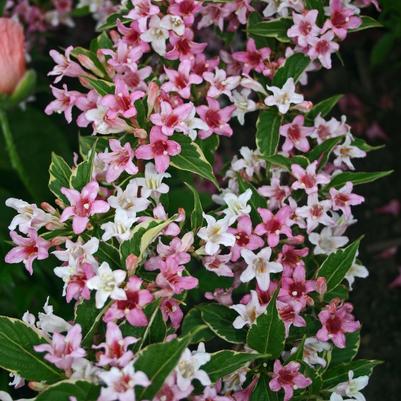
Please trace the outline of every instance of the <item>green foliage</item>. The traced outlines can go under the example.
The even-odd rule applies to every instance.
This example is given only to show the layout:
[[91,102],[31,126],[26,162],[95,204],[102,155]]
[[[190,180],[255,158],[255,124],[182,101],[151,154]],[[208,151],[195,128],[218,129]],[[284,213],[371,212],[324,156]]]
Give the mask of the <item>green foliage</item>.
[[288,18],[282,18],[274,20],[257,22],[255,23],[249,23],[247,31],[251,35],[269,38],[273,38],[279,41],[279,42],[288,43],[291,41],[288,37],[287,34],[288,29],[293,25],[292,19]]
[[370,172],[347,172],[341,173],[335,176],[328,185],[329,187],[340,188],[344,186],[347,182],[351,182],[355,185],[370,183],[390,175],[394,171],[390,171]]
[[258,149],[263,156],[268,157],[273,155],[276,153],[279,142],[280,137],[279,130],[281,125],[282,119],[281,115],[276,108],[271,108],[265,111],[261,111],[258,118],[256,126],[256,144]]
[[96,401],[99,395],[99,387],[92,383],[85,381],[69,381],[65,380],[53,385],[48,387],[35,398],[35,401],[70,401],[71,397],[75,397],[79,401]]

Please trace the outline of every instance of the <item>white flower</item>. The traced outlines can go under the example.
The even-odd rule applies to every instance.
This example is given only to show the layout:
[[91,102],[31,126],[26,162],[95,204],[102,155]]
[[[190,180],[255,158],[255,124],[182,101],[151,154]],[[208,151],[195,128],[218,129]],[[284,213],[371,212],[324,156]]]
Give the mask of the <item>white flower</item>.
[[205,246],[205,250],[206,254],[211,255],[217,254],[220,249],[220,245],[229,246],[233,246],[235,242],[235,236],[227,232],[229,225],[227,218],[224,218],[218,221],[212,216],[204,214],[204,217],[207,223],[207,227],[203,227],[198,231],[198,236],[206,242]]
[[171,15],[165,15],[161,20],[160,26],[165,29],[174,31],[178,36],[182,36],[184,34],[185,30],[185,26],[183,21],[179,16]]
[[[59,260],[75,266],[78,262],[82,263],[86,262],[92,264],[96,264],[97,262],[93,255],[98,251],[99,241],[96,237],[92,237],[90,240],[84,243],[81,237],[75,242],[67,239],[65,243],[65,250],[55,251],[52,252]],[[66,266],[62,266],[63,269]]]
[[369,380],[369,376],[361,376],[357,378],[353,379],[354,373],[353,371],[348,371],[348,381],[340,384],[335,387],[335,388],[330,391],[334,391],[333,392],[330,398],[330,401],[342,401],[345,399],[342,397],[347,397],[347,401],[353,399],[359,401],[367,401],[363,395],[360,391],[367,386]]
[[207,124],[201,119],[197,117],[195,117],[196,113],[196,110],[194,106],[185,121],[183,121],[184,133],[189,136],[192,140],[195,140],[197,136],[197,130],[206,130],[209,128]]
[[224,377],[223,376],[224,392],[236,392],[241,390],[242,389],[242,385],[246,380],[247,373],[249,372],[249,368],[246,366],[244,366],[232,373]]
[[351,161],[352,158],[363,158],[366,156],[366,152],[362,150],[355,146],[351,146],[351,137],[347,136],[343,144],[338,146],[334,149],[334,153],[337,157],[334,161],[334,166],[339,167],[344,164],[351,170],[355,170],[355,169]]
[[273,86],[267,86],[267,89],[274,93],[267,97],[264,102],[268,106],[276,106],[281,114],[285,114],[289,111],[291,104],[298,104],[302,103],[304,99],[302,95],[295,93],[295,84],[293,78],[289,78],[286,82],[282,88],[280,88]]
[[37,230],[53,220],[53,216],[47,213],[40,209],[34,204],[30,204],[25,201],[19,199],[13,198],[8,198],[5,203],[7,207],[10,207],[16,210],[18,213],[12,220],[9,226],[9,230],[14,230],[18,227],[21,232],[26,234],[31,227]]
[[224,201],[228,207],[224,212],[229,220],[233,222],[240,216],[245,214],[249,214],[251,211],[251,206],[247,204],[250,199],[252,195],[252,190],[248,188],[245,192],[238,196],[231,192],[226,193],[224,196]]
[[251,293],[251,300],[246,305],[240,304],[230,306],[230,308],[236,311],[240,315],[233,321],[233,327],[236,329],[240,329],[246,325],[252,325],[259,315],[260,316],[265,311],[266,307],[260,305],[258,297],[256,291],[252,290]]
[[235,160],[231,163],[231,166],[234,171],[238,172],[244,169],[247,176],[252,177],[256,171],[257,174],[266,164],[262,157],[261,153],[257,150],[252,150],[247,147],[241,147],[240,152],[242,158]]
[[247,265],[247,268],[241,273],[240,280],[245,283],[250,281],[256,277],[257,282],[259,286],[262,291],[267,291],[269,287],[270,283],[270,273],[278,273],[282,271],[283,267],[280,263],[276,262],[269,262],[271,256],[272,250],[268,246],[260,251],[256,254],[250,250],[246,249],[242,249],[241,254]]
[[95,366],[92,362],[84,358],[80,358],[74,360],[72,364],[72,370],[73,372],[70,379],[78,381],[78,380],[82,380],[92,382],[92,383],[97,381],[97,374],[99,373],[100,369]]
[[357,254],[353,263],[351,267],[345,276],[345,279],[348,281],[349,289],[352,290],[352,286],[355,280],[355,278],[366,278],[369,276],[369,272],[367,268],[364,266],[358,263],[356,259],[358,255],[359,254]]
[[303,0],[262,0],[268,4],[267,5],[263,12],[264,17],[270,17],[276,14],[286,17],[289,15],[289,8],[299,12],[303,11],[304,7]]
[[[311,366],[316,365],[320,365],[324,368],[326,365],[326,360],[318,355],[319,353],[330,350],[331,347],[329,343],[325,342],[321,342],[314,337],[310,337],[305,339],[303,353],[303,361],[307,363],[307,364]],[[294,353],[297,349],[296,347],[291,350],[291,353]]]
[[112,270],[107,262],[103,262],[98,269],[96,275],[88,280],[86,286],[91,290],[96,290],[96,307],[99,309],[103,307],[108,298],[115,300],[125,300],[126,296],[125,291],[119,287],[124,281],[126,276],[126,272],[122,270]]
[[249,99],[249,94],[251,93],[250,89],[245,88],[240,91],[234,90],[232,93],[231,100],[236,107],[235,112],[234,110],[233,116],[236,116],[240,124],[244,126],[245,120],[245,114],[252,111],[256,110],[256,104],[253,100]]
[[164,56],[166,52],[166,41],[169,37],[168,30],[161,25],[161,19],[156,15],[151,17],[149,24],[149,29],[140,35],[142,40],[151,44],[156,53],[162,56]]
[[315,255],[324,254],[328,255],[334,252],[339,248],[347,244],[348,242],[348,238],[344,236],[335,236],[333,229],[329,227],[324,227],[320,233],[311,233],[309,236],[309,241],[315,245],[314,252]]
[[102,105],[98,105],[97,107],[89,110],[85,112],[85,116],[88,121],[92,122],[94,130],[94,132],[98,133],[102,135],[105,135],[122,132],[125,128],[129,129],[129,127],[123,120],[119,119],[116,120],[116,123],[110,121],[107,117],[108,108]]
[[102,240],[107,241],[114,237],[118,239],[118,241],[122,242],[126,241],[130,239],[132,235],[131,228],[137,219],[136,217],[132,218],[132,217],[128,218],[122,214],[116,214],[114,221],[105,223],[101,225],[101,229],[105,231],[102,236]]
[[146,190],[151,190],[151,196],[157,201],[160,195],[161,194],[168,193],[169,189],[168,185],[162,182],[164,178],[169,178],[172,176],[168,173],[164,173],[158,174],[153,163],[147,163],[145,167],[145,171],[144,178],[138,178],[131,180],[136,182],[138,186],[142,186]]
[[52,305],[49,304],[49,297],[47,297],[46,302],[43,308],[45,313],[39,312],[38,315],[38,320],[36,324],[38,328],[48,333],[56,333],[54,332],[60,333],[68,331],[72,326],[66,321],[62,318],[54,314]]
[[118,186],[116,195],[110,196],[107,200],[112,208],[116,209],[116,215],[122,218],[131,219],[136,218],[136,213],[146,210],[150,203],[150,202],[147,198],[150,196],[151,192],[149,189],[143,188],[139,191],[138,183],[134,180],[131,180],[124,191]]
[[208,362],[211,358],[210,354],[206,353],[204,344],[200,343],[197,350],[192,352],[187,348],[182,355],[178,364],[175,370],[177,375],[177,385],[181,391],[186,391],[191,384],[192,380],[196,379],[200,381],[203,386],[207,386],[211,384],[211,382],[206,372],[200,369],[200,367]]

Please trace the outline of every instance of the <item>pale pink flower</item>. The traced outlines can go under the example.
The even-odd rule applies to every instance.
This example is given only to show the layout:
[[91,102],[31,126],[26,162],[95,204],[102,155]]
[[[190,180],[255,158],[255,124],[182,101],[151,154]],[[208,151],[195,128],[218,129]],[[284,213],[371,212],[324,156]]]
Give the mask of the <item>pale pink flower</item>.
[[106,152],[98,154],[99,159],[103,161],[107,165],[106,176],[106,181],[109,183],[114,182],[124,171],[131,175],[135,175],[138,171],[138,169],[134,164],[132,160],[134,156],[134,152],[131,147],[130,143],[128,142],[123,145],[122,146],[120,141],[116,139],[109,139],[109,146],[112,152]]
[[49,242],[40,237],[35,229],[30,228],[27,232],[27,237],[23,237],[16,232],[11,230],[10,234],[11,238],[16,246],[7,253],[5,257],[5,262],[11,264],[23,262],[28,272],[32,275],[33,273],[33,269],[32,264],[34,260],[45,260],[48,256],[48,250],[50,246]]
[[334,41],[334,35],[333,31],[329,31],[319,37],[311,38],[309,42],[310,46],[308,53],[309,57],[313,60],[318,59],[321,63],[324,68],[330,69],[332,65],[331,54],[337,52],[339,49],[339,44]]
[[360,329],[360,324],[352,314],[353,308],[352,304],[348,303],[340,304],[338,299],[334,299],[320,312],[318,316],[323,327],[317,332],[316,336],[318,340],[326,342],[330,340],[339,348],[345,348],[346,344],[346,339],[345,334],[354,332]]
[[204,139],[208,137],[214,133],[221,135],[230,137],[233,133],[232,129],[228,123],[230,120],[236,108],[234,105],[228,106],[224,108],[220,108],[219,101],[210,97],[207,97],[208,106],[202,105],[197,107],[197,112],[201,118],[208,126],[208,130],[203,130],[199,131],[200,138]]
[[291,171],[296,180],[292,185],[292,189],[296,190],[301,189],[305,191],[309,195],[318,191],[318,185],[329,184],[330,180],[328,176],[324,174],[316,173],[318,161],[316,161],[308,165],[306,169],[305,169],[298,165],[294,164],[291,167]]
[[294,148],[300,151],[305,153],[309,151],[310,147],[309,143],[307,138],[313,130],[313,128],[304,126],[304,116],[298,114],[291,123],[281,126],[280,131],[280,135],[285,136],[285,141],[282,147],[282,150],[287,153],[290,153]]
[[196,15],[202,7],[199,1],[195,0],[175,0],[170,3],[168,10],[172,15],[176,15],[182,17],[184,22],[188,26],[192,26],[194,19]]
[[236,88],[239,85],[241,78],[240,76],[227,76],[226,72],[222,69],[216,68],[214,72],[206,72],[202,75],[205,81],[209,82],[210,86],[207,93],[207,97],[216,98],[224,94],[230,98],[232,94],[232,90]]
[[273,379],[269,382],[269,386],[272,391],[277,392],[283,389],[285,394],[284,397],[284,401],[288,401],[293,397],[293,393],[295,389],[303,389],[307,387],[312,384],[312,380],[306,377],[300,373],[300,369],[301,365],[297,362],[292,361],[287,364],[284,367],[278,359],[274,363]]
[[154,126],[150,132],[150,144],[142,145],[137,148],[135,154],[138,159],[150,160],[154,160],[157,173],[164,173],[168,169],[170,162],[170,156],[178,155],[181,151],[181,147],[179,143],[168,139],[168,137],[162,133],[162,129],[158,126]]
[[132,19],[138,22],[138,25],[141,32],[146,31],[148,18],[159,13],[160,10],[159,7],[152,4],[151,0],[131,0],[132,5],[134,6],[127,15],[126,18]]
[[288,197],[290,195],[291,191],[289,187],[285,185],[281,185],[281,180],[279,175],[273,173],[272,177],[270,181],[270,185],[264,185],[258,188],[259,194],[269,199],[269,209],[274,210],[284,206],[284,202]]
[[49,115],[56,113],[60,114],[63,113],[68,123],[71,123],[72,119],[72,109],[77,103],[79,99],[83,96],[80,92],[74,91],[69,91],[65,83],[62,90],[50,85],[53,95],[56,99],[49,103],[45,109],[45,113]]
[[195,73],[192,73],[192,64],[190,60],[183,60],[178,67],[178,70],[173,69],[169,69],[164,67],[165,72],[169,80],[162,85],[161,89],[167,92],[176,92],[185,99],[189,99],[191,95],[191,84],[199,84],[203,81],[201,77]]
[[64,55],[55,50],[50,50],[50,55],[53,60],[56,64],[53,68],[48,74],[48,76],[56,76],[54,83],[58,83],[64,76],[71,77],[78,77],[85,74],[85,72],[79,64],[71,59],[71,54],[74,49],[71,45],[65,49]]
[[378,212],[376,213],[384,214],[388,214],[396,217],[400,214],[401,210],[401,202],[397,199],[393,199],[387,203],[374,211]]
[[153,298],[152,294],[148,290],[142,289],[142,280],[135,276],[131,276],[125,288],[126,299],[116,301],[107,311],[104,317],[104,321],[108,322],[120,319],[125,317],[132,326],[144,327],[148,324],[148,320],[143,310],[145,306],[152,302]]
[[221,255],[217,254],[212,256],[207,256],[202,259],[202,262],[206,269],[214,273],[219,276],[228,277],[233,277],[234,275],[233,271],[229,262],[231,258],[231,254]]
[[86,353],[84,349],[80,347],[82,338],[81,326],[76,323],[68,332],[66,336],[62,335],[57,332],[53,333],[51,344],[42,344],[34,346],[35,352],[46,352],[45,359],[53,364],[60,369],[67,370],[71,369],[73,362],[76,360],[84,357]]
[[25,40],[22,26],[16,21],[10,18],[0,18],[0,94],[10,94],[13,92],[24,75],[26,70],[25,55]]
[[293,213],[292,208],[285,206],[277,211],[274,215],[270,210],[263,208],[258,208],[258,212],[262,219],[263,223],[258,224],[255,229],[255,233],[258,235],[266,235],[269,247],[275,247],[279,243],[280,235],[283,234],[290,238],[292,237],[291,225],[292,225],[290,218]]
[[140,47],[143,53],[150,51],[150,46],[145,42],[141,40],[140,36],[142,32],[140,31],[138,21],[134,21],[128,26],[124,25],[118,18],[117,23],[117,28],[119,32],[123,35],[123,41],[134,48]]
[[306,219],[306,224],[307,232],[309,233],[313,231],[320,224],[326,225],[326,226],[334,224],[333,219],[327,213],[331,210],[332,202],[328,200],[319,201],[317,192],[309,195],[307,201],[307,205],[296,209],[296,215],[302,218]]
[[287,36],[291,38],[295,38],[298,45],[304,48],[308,46],[310,42],[310,39],[316,37],[320,32],[320,28],[316,25],[316,21],[318,16],[318,10],[310,10],[302,14],[293,13],[293,18],[294,24],[287,32]]
[[94,349],[103,349],[103,352],[97,351],[98,366],[104,366],[109,365],[111,366],[124,367],[132,360],[134,355],[132,351],[128,350],[128,347],[138,341],[136,338],[129,336],[124,338],[119,327],[114,322],[108,322],[105,336],[107,341],[98,345],[93,346]]
[[205,388],[202,395],[195,396],[192,401],[230,401],[234,400],[231,397],[218,395],[218,391],[217,391],[216,387],[205,387]]
[[98,200],[97,198],[99,190],[98,182],[92,181],[85,186],[80,193],[74,189],[62,188],[61,192],[66,196],[69,201],[71,206],[65,208],[60,218],[60,222],[65,222],[71,217],[73,217],[73,230],[76,235],[84,232],[89,221],[89,217],[98,213],[106,213],[110,207],[108,203],[102,200]]
[[132,46],[122,40],[118,40],[115,50],[109,49],[101,49],[100,52],[104,55],[110,56],[107,61],[108,64],[115,69],[116,72],[121,74],[132,68],[135,70],[137,69],[137,63],[143,55],[143,47],[139,46]]
[[332,203],[333,210],[341,210],[348,218],[351,214],[351,206],[358,205],[364,202],[364,197],[356,194],[352,193],[353,188],[353,184],[351,182],[347,182],[343,187],[338,190],[334,188],[330,188],[330,195]]

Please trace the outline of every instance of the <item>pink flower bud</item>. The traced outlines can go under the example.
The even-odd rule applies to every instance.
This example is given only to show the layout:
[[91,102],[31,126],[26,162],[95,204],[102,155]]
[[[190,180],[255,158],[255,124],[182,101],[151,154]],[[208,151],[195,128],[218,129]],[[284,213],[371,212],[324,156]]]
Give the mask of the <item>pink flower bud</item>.
[[19,23],[9,18],[0,18],[0,93],[7,94],[11,94],[14,90],[25,73],[26,69],[25,58],[25,43],[23,29]]
[[327,291],[327,283],[325,278],[323,277],[318,277],[316,281],[317,288],[317,292],[319,293],[322,298]]

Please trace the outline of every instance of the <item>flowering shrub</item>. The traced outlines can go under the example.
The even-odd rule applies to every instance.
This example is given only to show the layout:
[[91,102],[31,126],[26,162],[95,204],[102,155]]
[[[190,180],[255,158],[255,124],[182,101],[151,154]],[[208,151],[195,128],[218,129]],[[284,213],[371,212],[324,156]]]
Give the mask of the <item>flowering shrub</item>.
[[[332,97],[314,105],[303,98],[301,84],[306,84],[308,71],[331,67],[333,56],[350,31],[378,26],[372,18],[360,16],[360,8],[375,1],[317,1],[219,2],[134,0],[125,4],[100,27],[101,32],[88,49],[70,47],[63,53],[53,50],[54,99],[46,109],[46,113],[64,113],[66,120],[93,131],[93,135],[80,137],[80,152],[72,167],[56,153],[51,159],[49,188],[56,197],[55,207],[43,202],[40,207],[11,197],[6,204],[18,211],[10,226],[13,247],[6,256],[6,263],[22,263],[31,275],[41,266],[35,261],[55,256],[54,274],[64,282],[63,296],[74,305],[74,316],[69,322],[56,315],[48,302],[37,318],[28,312],[19,320],[0,316],[0,365],[12,373],[19,388],[26,382],[38,393],[36,400],[84,401],[185,400],[201,401],[325,400],[360,399],[376,361],[354,359],[358,351],[360,325],[347,298],[356,278],[369,274],[358,258],[359,239],[352,242],[345,233],[353,222],[352,208],[365,200],[355,193],[355,186],[383,177],[389,172],[356,172],[352,159],[364,157],[372,148],[362,140],[354,138],[346,121],[327,117],[341,96]],[[250,126],[246,114],[257,114],[255,151],[244,147],[227,168],[224,181],[217,181],[212,169],[220,136],[232,137],[237,123]],[[194,175],[211,182],[218,190],[212,197],[199,193],[193,184]],[[78,78],[84,90],[70,90],[62,78]],[[193,207],[186,210],[180,207],[182,193],[193,198]]]

